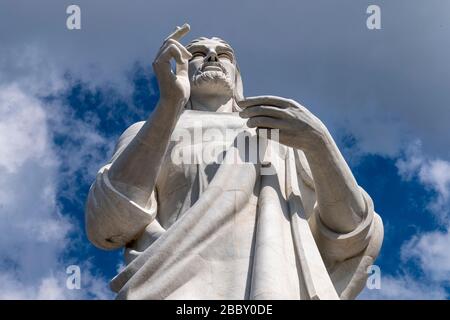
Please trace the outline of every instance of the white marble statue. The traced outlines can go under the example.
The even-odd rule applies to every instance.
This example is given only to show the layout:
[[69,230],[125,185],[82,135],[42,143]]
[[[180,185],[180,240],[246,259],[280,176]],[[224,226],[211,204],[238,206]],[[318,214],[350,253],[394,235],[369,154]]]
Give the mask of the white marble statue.
[[[272,96],[244,98],[241,78],[233,48],[220,38],[199,38],[184,47],[179,41],[190,29],[185,25],[176,29],[163,43],[153,63],[153,68],[159,84],[160,98],[155,110],[147,120],[133,124],[120,137],[111,161],[100,169],[89,193],[86,208],[86,227],[89,240],[101,249],[125,248],[126,267],[110,282],[119,299],[354,299],[365,286],[367,270],[379,253],[383,237],[383,225],[368,194],[359,186],[325,125],[303,106],[293,100]],[[248,161],[248,156],[236,142],[241,136],[248,137],[247,143],[259,143],[260,161]],[[186,136],[200,133],[208,133],[187,143]],[[204,161],[205,150],[218,161]],[[273,129],[274,135],[267,138],[259,133]],[[176,70],[171,69],[171,59],[176,62]],[[179,157],[185,150],[189,157]]]

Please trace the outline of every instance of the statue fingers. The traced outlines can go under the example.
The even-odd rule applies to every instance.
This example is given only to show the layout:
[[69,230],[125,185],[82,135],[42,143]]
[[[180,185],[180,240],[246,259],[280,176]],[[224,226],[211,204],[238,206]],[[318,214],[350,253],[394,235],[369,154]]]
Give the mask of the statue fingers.
[[171,39],[178,41],[190,31],[190,25],[186,23],[181,26],[182,27],[177,26],[174,32],[173,32],[163,41],[165,42]]
[[169,46],[172,45],[176,45],[181,51],[186,60],[191,58],[191,54],[189,52],[178,40],[182,38],[183,36],[189,32],[190,28],[189,24],[185,24],[181,27],[177,26],[175,31],[170,34],[163,42],[162,46],[160,47],[156,56],[159,57],[164,50]]
[[249,97],[243,100],[237,102],[239,106],[239,107],[244,108],[243,109],[248,107],[260,105],[264,105],[273,106],[281,108],[287,108],[297,103],[291,99],[287,99],[280,97],[268,95],[263,96]]
[[155,60],[156,65],[157,64],[161,62],[169,62],[173,57],[177,64],[182,64],[186,62],[183,59],[182,54],[180,50],[176,45],[172,44],[170,44],[162,50]]
[[254,128],[258,127],[261,128],[282,129],[290,129],[290,127],[286,122],[285,120],[275,118],[266,116],[254,116],[256,117],[251,117],[247,122],[247,126],[250,128]]
[[238,114],[243,118],[249,118],[257,116],[267,116],[282,119],[287,119],[289,118],[289,114],[288,114],[286,109],[272,106],[262,105],[254,105],[247,107],[242,111]]
[[183,56],[183,58],[188,60],[192,58],[192,54],[179,42],[176,40],[172,39],[168,39],[166,43],[166,44],[170,45],[171,44],[175,45],[181,52]]

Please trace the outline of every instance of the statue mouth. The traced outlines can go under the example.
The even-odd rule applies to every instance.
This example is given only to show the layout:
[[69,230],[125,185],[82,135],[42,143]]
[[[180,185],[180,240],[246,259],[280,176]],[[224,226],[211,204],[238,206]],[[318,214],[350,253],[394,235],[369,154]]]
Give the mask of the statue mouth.
[[208,66],[204,67],[202,71],[218,71],[222,72],[222,69],[220,67],[214,66]]
[[201,72],[205,72],[210,71],[226,73],[225,70],[221,64],[217,62],[211,62],[203,64],[202,69],[201,67]]

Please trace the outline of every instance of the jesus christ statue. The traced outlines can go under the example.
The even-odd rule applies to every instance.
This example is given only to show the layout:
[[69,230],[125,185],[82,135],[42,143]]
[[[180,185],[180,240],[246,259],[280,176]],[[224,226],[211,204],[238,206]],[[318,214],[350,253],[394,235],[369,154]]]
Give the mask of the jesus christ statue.
[[[102,249],[124,248],[125,268],[110,282],[119,299],[354,299],[364,287],[368,276],[367,271],[379,253],[383,237],[383,225],[370,197],[357,183],[350,169],[325,125],[305,107],[293,100],[269,95],[244,98],[241,77],[234,50],[228,43],[218,38],[197,38],[184,47],[179,41],[190,29],[187,23],[174,31],[162,44],[153,63],[153,69],[158,81],[160,96],[158,104],[147,120],[133,124],[120,136],[112,159],[100,169],[89,193],[86,208],[87,235],[92,243]],[[251,142],[258,142],[263,155],[259,161],[249,161],[237,142],[243,135]],[[222,150],[211,157],[217,161],[204,161],[205,150]],[[180,138],[199,133],[210,132],[194,141]],[[264,130],[274,132],[270,137],[261,134]],[[189,149],[188,157],[179,155]]]

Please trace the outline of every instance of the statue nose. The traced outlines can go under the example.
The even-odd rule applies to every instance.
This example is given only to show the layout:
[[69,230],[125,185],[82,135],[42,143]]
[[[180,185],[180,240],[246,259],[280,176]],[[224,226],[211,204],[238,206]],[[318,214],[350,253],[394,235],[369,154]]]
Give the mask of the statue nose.
[[207,56],[206,59],[207,62],[218,62],[218,60],[217,53],[214,51],[210,51]]

